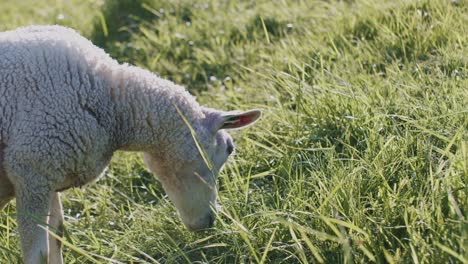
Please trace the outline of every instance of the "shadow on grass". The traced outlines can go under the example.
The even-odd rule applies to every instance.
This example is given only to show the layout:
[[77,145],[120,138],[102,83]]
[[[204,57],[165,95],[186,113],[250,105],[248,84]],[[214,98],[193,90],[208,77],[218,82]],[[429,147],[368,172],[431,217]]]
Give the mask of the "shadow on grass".
[[[263,42],[267,33],[269,40],[273,42],[286,36],[292,30],[287,28],[287,22],[268,15],[262,15],[257,12],[250,15],[241,24],[223,23],[213,18],[211,12],[217,12],[211,4],[202,4],[198,1],[190,2],[157,2],[149,0],[124,0],[116,1],[106,0],[100,18],[96,19],[94,33],[90,35],[92,42],[104,49],[113,57],[121,61],[142,66],[164,78],[186,86],[191,91],[202,91],[222,84],[218,80],[222,80],[228,77],[234,82],[241,77],[235,74],[239,64],[253,64],[262,59],[257,57],[255,49],[251,48],[246,50],[241,48],[251,43]],[[227,20],[233,17],[232,13],[223,11]],[[204,25],[204,29],[199,28]]]
[[[118,0],[120,1],[107,0],[104,6],[99,18],[97,18],[94,27],[94,31],[90,37],[94,44],[104,49],[114,57],[117,55],[122,56],[122,51],[125,55],[126,50],[125,47],[121,47],[117,44],[124,42],[128,43],[132,33],[133,32],[137,31],[142,22],[156,19],[156,16],[143,7],[150,1],[146,0]],[[127,58],[131,56],[123,56]]]

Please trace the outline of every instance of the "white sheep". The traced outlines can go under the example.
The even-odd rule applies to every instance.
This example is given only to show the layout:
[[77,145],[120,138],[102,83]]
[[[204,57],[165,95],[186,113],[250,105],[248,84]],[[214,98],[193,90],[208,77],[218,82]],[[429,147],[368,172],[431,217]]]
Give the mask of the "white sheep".
[[58,26],[33,26],[0,33],[0,209],[16,196],[19,231],[24,263],[62,263],[61,242],[48,234],[46,226],[59,235],[63,222],[62,208],[58,192],[97,180],[116,150],[143,151],[145,163],[158,177],[169,197],[176,207],[183,222],[191,231],[212,226],[215,216],[214,211],[217,193],[215,182],[219,171],[233,150],[232,138],[223,129],[242,128],[255,122],[262,115],[258,109],[245,112],[223,112],[200,106],[184,88],[142,69],[125,64],[120,64],[73,30]]

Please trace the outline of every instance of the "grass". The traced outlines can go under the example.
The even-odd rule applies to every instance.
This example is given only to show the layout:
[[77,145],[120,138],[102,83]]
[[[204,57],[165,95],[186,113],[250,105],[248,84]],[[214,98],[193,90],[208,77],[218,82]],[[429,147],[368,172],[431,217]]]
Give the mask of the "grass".
[[[90,257],[98,262],[151,263],[366,263],[468,263],[468,231],[467,163],[468,91],[467,61],[468,11],[465,1],[365,1],[243,1],[131,0],[102,2],[90,1],[34,1],[34,5],[10,0],[2,5],[1,28],[8,29],[31,23],[62,23],[76,28],[120,61],[138,65],[184,85],[204,104],[226,110],[264,108],[264,117],[258,125],[234,134],[238,147],[236,155],[230,159],[219,180],[221,212],[213,229],[205,232],[191,233],[185,229],[155,178],[146,170],[138,154],[119,153],[115,156],[105,178],[87,188],[66,191],[63,196],[69,246],[65,247],[65,263],[92,263]],[[18,263],[19,249],[13,202],[0,216],[0,263]],[[67,21],[56,19],[63,12]]]

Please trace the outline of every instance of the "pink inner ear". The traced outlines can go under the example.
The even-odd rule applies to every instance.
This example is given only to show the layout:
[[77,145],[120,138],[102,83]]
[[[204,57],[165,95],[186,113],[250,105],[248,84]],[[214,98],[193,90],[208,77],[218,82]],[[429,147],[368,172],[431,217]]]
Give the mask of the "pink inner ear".
[[250,124],[254,121],[255,115],[256,114],[248,113],[247,114],[235,116],[225,121],[222,127],[222,128],[226,129],[233,128],[240,128],[246,126]]
[[248,115],[246,116],[242,116],[240,117],[240,121],[241,125],[246,125],[252,123],[254,120],[254,115]]
[[225,120],[223,121],[222,126],[217,129],[231,129],[242,128],[250,125],[256,122],[259,117],[261,116],[261,112],[258,110],[251,110],[246,112],[240,113],[233,113],[227,114],[224,116]]
[[242,116],[236,117],[239,119],[234,122],[229,124],[228,125],[228,126],[233,127],[241,127],[251,123],[253,120],[253,118],[251,116],[247,115],[246,116]]

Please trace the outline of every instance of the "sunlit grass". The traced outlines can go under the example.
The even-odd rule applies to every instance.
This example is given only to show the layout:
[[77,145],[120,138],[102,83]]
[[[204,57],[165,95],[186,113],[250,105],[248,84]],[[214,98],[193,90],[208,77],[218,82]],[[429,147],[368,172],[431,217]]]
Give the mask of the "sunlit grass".
[[13,0],[2,0],[0,4],[1,11],[0,26],[1,31],[12,29],[20,26],[35,25],[44,25],[57,24],[72,27],[88,37],[94,30],[94,24],[98,22],[95,17],[98,16],[105,1],[106,0],[42,0],[38,1],[34,0],[23,0],[19,1]]
[[[187,232],[154,176],[145,169],[139,155],[118,152],[103,180],[86,188],[66,191],[63,196],[67,225],[67,241],[100,261],[105,262],[100,256],[126,263],[187,263],[191,262],[222,263],[341,263],[346,262],[413,263],[466,263],[468,230],[467,215],[467,131],[468,123],[467,38],[468,10],[464,1],[186,1],[161,1],[112,2],[111,13],[104,6],[102,12],[109,35],[103,36],[102,23],[96,11],[72,15],[94,25],[69,24],[84,32],[120,61],[128,61],[189,87],[203,104],[226,110],[260,108],[264,109],[264,117],[256,126],[234,133],[237,149],[219,178],[221,212],[213,229],[197,233]],[[15,262],[19,253],[13,203],[0,216],[0,262]],[[7,29],[33,21],[52,23],[56,20],[25,14]],[[65,248],[66,263],[83,263],[88,259],[73,249]],[[85,9],[98,3],[90,1],[87,5],[75,5]],[[55,7],[50,7],[49,13],[55,18]],[[0,21],[7,21],[10,13]]]

